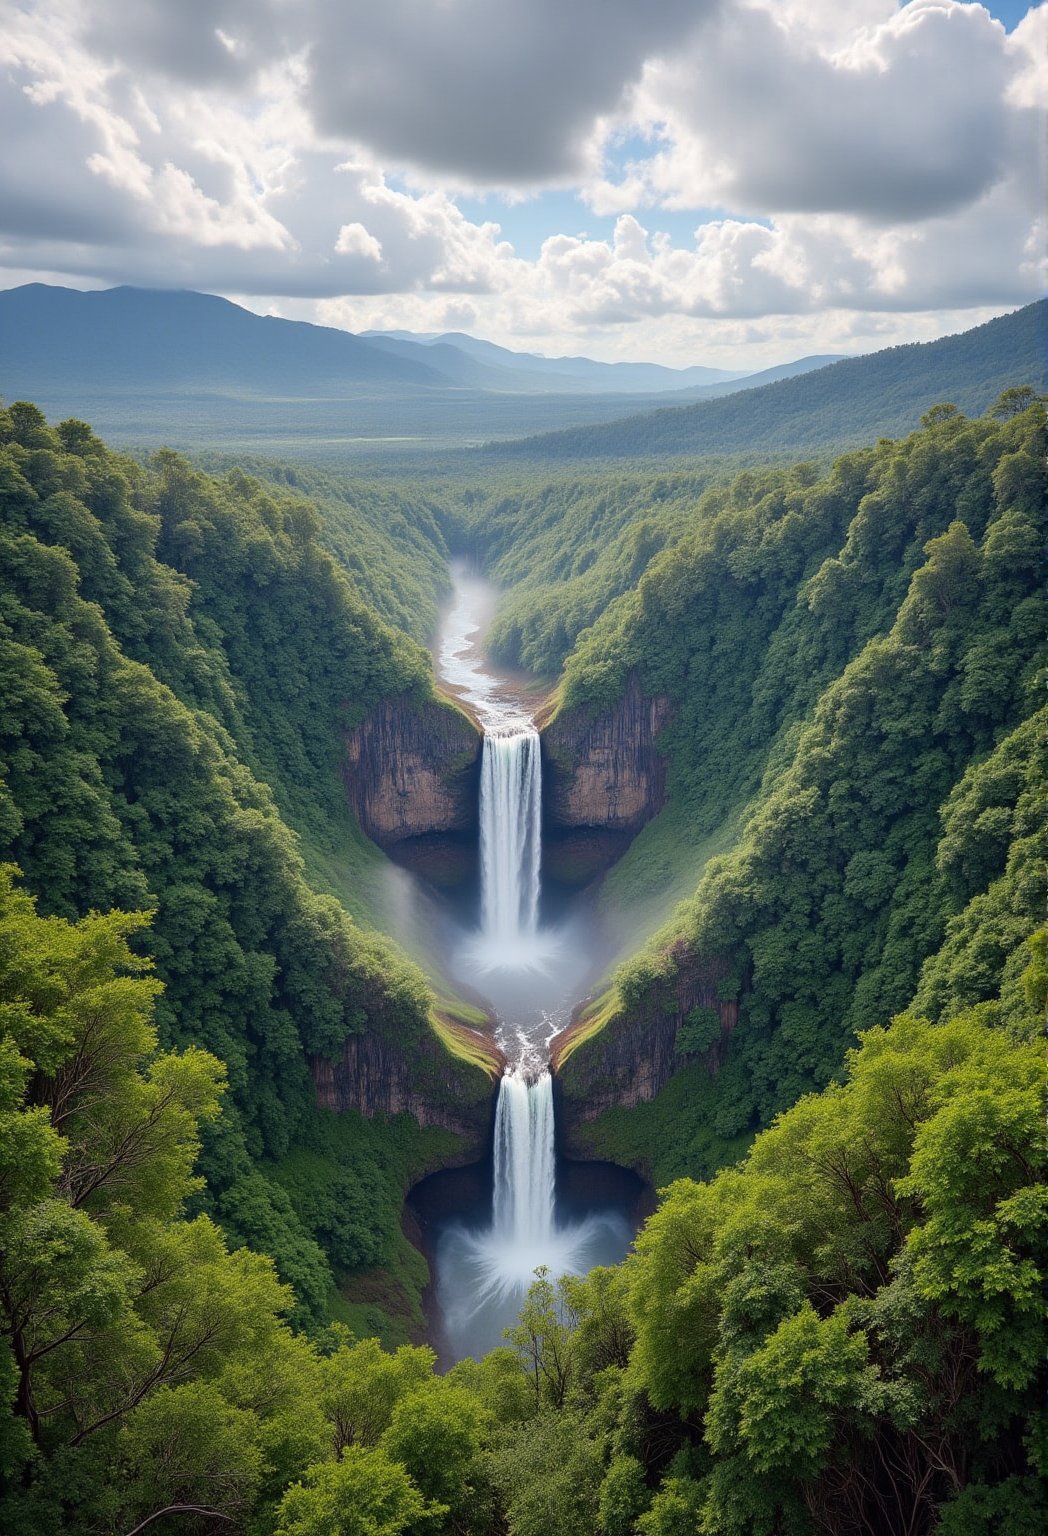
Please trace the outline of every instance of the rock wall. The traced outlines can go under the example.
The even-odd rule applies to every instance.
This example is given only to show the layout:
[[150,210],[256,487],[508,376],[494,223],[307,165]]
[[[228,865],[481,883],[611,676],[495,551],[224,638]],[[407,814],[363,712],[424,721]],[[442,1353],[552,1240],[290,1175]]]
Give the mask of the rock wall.
[[479,765],[482,737],[465,713],[440,699],[416,700],[403,697],[384,700],[362,723],[346,735],[344,775],[348,795],[366,834],[386,850],[407,839],[445,833],[472,837],[477,833]]
[[462,1138],[460,1150],[442,1167],[480,1159],[487,1151],[495,1105],[497,1078],[501,1071],[501,1053],[492,1045],[493,1078],[448,1053],[435,1036],[413,1042],[409,1051],[371,1030],[347,1037],[340,1059],[311,1058],[310,1067],[319,1107],[340,1113],[351,1109],[367,1116],[408,1114],[423,1128],[442,1128]]
[[632,836],[663,807],[665,792],[665,764],[654,743],[669,714],[669,701],[663,697],[646,699],[635,676],[631,676],[623,697],[612,710],[590,718],[579,710],[556,716],[542,733],[545,817],[553,832],[589,828]]
[[[585,1009],[577,1010],[575,1020],[554,1044],[553,1061],[558,1098],[558,1121],[567,1155],[586,1155],[586,1142],[577,1135],[580,1127],[612,1108],[630,1108],[651,1101],[687,1060],[703,1060],[711,1074],[720,1070],[738,1017],[738,1001],[723,1001],[718,993],[728,968],[723,961],[698,958],[681,948],[673,954],[672,974],[645,1001],[642,1009],[618,1009],[598,1032],[586,1037],[587,1021]],[[719,1018],[720,1034],[700,1055],[686,1055],[678,1049],[678,1035],[687,1015],[695,1008],[712,1009]]]

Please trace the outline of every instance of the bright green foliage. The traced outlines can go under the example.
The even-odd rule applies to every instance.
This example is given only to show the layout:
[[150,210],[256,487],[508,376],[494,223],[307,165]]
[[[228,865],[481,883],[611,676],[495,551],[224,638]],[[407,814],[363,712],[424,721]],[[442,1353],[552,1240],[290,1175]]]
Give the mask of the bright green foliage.
[[620,1455],[613,1458],[601,1485],[598,1512],[598,1527],[603,1536],[632,1536],[636,1521],[648,1508],[651,1502],[651,1494],[646,1483],[644,1469],[640,1461],[634,1456]]
[[[746,810],[726,852],[707,861],[695,892],[664,933],[620,970],[607,1033],[669,1017],[681,1065],[719,1042],[704,1009],[710,973],[721,975],[718,997],[738,1007],[701,1136],[675,1142],[672,1126],[652,1143],[659,1177],[679,1166],[711,1167],[709,1129],[724,1139],[752,1131],[805,1092],[829,1082],[856,1033],[907,1006],[913,997],[934,1017],[1002,994],[1013,1029],[1030,1029],[1037,1014],[1020,992],[1029,938],[1040,917],[1037,784],[1045,717],[1033,718],[1048,613],[1040,585],[1046,492],[1043,406],[999,419],[937,415],[914,437],[846,456],[820,481],[802,471],[749,473],[704,495],[694,527],[653,561],[638,586],[584,635],[566,665],[564,704],[603,707],[637,674],[648,695],[666,694],[674,711],[661,739],[668,757],[669,823],[681,830],[678,857]],[[580,1046],[565,1068],[565,1090],[581,1094],[602,1074],[605,1045],[599,1032]],[[596,1126],[592,1144],[615,1157],[621,1135]]]
[[448,1374],[448,1380],[465,1387],[481,1402],[493,1420],[505,1428],[522,1423],[531,1416],[534,1403],[534,1391],[522,1369],[517,1352],[500,1347],[478,1361],[468,1357],[456,1364]]
[[636,1528],[639,1536],[693,1536],[698,1528],[701,1499],[701,1486],[690,1478],[669,1476],[662,1483],[647,1512],[639,1517]]
[[304,1481],[290,1488],[281,1502],[275,1536],[400,1536],[404,1533],[440,1528],[432,1523],[444,1515],[442,1507],[428,1505],[403,1469],[380,1449],[369,1450],[353,1445],[338,1462],[323,1463],[311,1468]]
[[[68,1501],[87,1525],[103,1508],[141,1515],[187,1498],[224,1510],[245,1512],[257,1499],[265,1466],[260,1421],[277,1419],[281,1393],[274,1384],[255,1404],[235,1386],[246,1366],[296,1347],[280,1317],[292,1298],[277,1284],[270,1262],[246,1251],[229,1254],[217,1229],[204,1217],[186,1221],[180,1209],[199,1181],[192,1174],[201,1123],[215,1116],[224,1075],[219,1062],[199,1048],[160,1053],[152,1016],[158,986],[128,942],[146,920],[139,914],[93,915],[76,924],[39,916],[6,867],[0,877],[0,1017],[4,1022],[5,1134],[0,1155],[0,1333],[13,1427],[2,1438],[14,1477],[0,1522],[17,1531],[70,1529]],[[128,1475],[105,1491],[102,1486],[117,1458]]]
[[590,1435],[584,1418],[578,1411],[555,1412],[546,1408],[507,1437],[493,1459],[494,1476],[506,1511],[507,1525],[511,1536],[578,1536],[579,1532],[596,1530],[602,1465],[600,1447]]
[[803,1100],[758,1138],[746,1163],[705,1185],[675,1184],[639,1240],[630,1293],[638,1338],[632,1362],[656,1407],[702,1417],[714,1458],[702,1528],[713,1532],[755,1529],[826,1510],[842,1529],[876,1498],[886,1511],[923,1511],[921,1529],[928,1528],[935,1507],[981,1476],[1023,1475],[1022,1420],[1034,1413],[1043,1329],[1044,1065],[1037,1048],[1014,1044],[978,1011],[937,1027],[909,1016],[869,1033],[851,1057],[848,1084]]
[[[153,911],[149,944],[162,983],[155,1016],[165,1045],[204,1046],[226,1064],[231,1092],[223,1122],[204,1139],[208,1188],[198,1205],[224,1223],[232,1239],[269,1251],[296,1292],[298,1322],[317,1325],[327,1314],[334,1274],[384,1262],[399,1239],[397,1210],[415,1153],[398,1142],[376,1155],[374,1134],[318,1181],[317,1197],[296,1204],[270,1170],[309,1137],[316,1164],[330,1153],[316,1138],[316,1099],[308,1057],[337,1058],[347,1036],[369,1029],[414,1052],[420,1071],[443,1054],[428,1025],[430,998],[424,979],[386,940],[357,928],[339,902],[310,888],[293,825],[313,848],[335,848],[348,816],[339,770],[342,733],[380,699],[398,694],[421,698],[429,687],[425,653],[368,609],[320,546],[318,516],[304,500],[235,472],[212,480],[166,451],[145,468],[109,452],[82,422],[49,427],[35,407],[22,403],[0,413],[0,838],[47,912],[67,918],[115,906]],[[462,1070],[463,1093],[483,1093],[483,1078]]]
[[574,1310],[568,1299],[568,1280],[553,1281],[546,1268],[540,1268],[521,1309],[518,1323],[506,1333],[532,1383],[536,1409],[547,1403],[558,1409],[564,1407],[575,1378]]
[[447,1514],[435,1528],[450,1531],[484,1531],[493,1519],[493,1498],[485,1454],[490,1438],[490,1421],[482,1404],[471,1392],[459,1385],[432,1376],[425,1384],[406,1394],[396,1403],[381,1443],[391,1457],[405,1467],[419,1489],[432,1504],[446,1507]]
[[160,1389],[142,1403],[130,1417],[120,1446],[130,1472],[129,1502],[133,1508],[153,1511],[180,1504],[201,1505],[243,1520],[256,1501],[262,1469],[262,1452],[256,1438],[257,1422],[254,1415],[231,1405],[213,1385],[201,1381]]
[[394,1410],[401,1398],[430,1380],[435,1358],[431,1349],[403,1347],[391,1355],[382,1351],[374,1338],[352,1343],[336,1325],[335,1336],[343,1341],[321,1364],[322,1388],[321,1407],[332,1428],[335,1453],[339,1456],[348,1445],[376,1446],[389,1427]]
[[[464,1510],[488,1520],[490,1488],[484,1457],[490,1414],[475,1394],[432,1377],[433,1352],[407,1348],[386,1356],[373,1339],[356,1343],[337,1328],[325,1355],[285,1323],[294,1298],[277,1280],[271,1261],[243,1247],[232,1253],[208,1216],[186,1217],[185,1204],[201,1183],[193,1172],[201,1125],[216,1116],[223,1075],[220,1063],[199,1048],[162,1053],[152,1018],[158,988],[149,966],[128,944],[148,920],[140,914],[93,914],[77,923],[38,915],[6,867],[0,873],[0,1116],[0,1376],[5,1394],[0,1432],[0,1525],[19,1536],[102,1531],[112,1536],[163,1513],[225,1518],[241,1528],[377,1532],[454,1528]],[[397,1463],[376,1447],[384,1437],[396,1448]]]

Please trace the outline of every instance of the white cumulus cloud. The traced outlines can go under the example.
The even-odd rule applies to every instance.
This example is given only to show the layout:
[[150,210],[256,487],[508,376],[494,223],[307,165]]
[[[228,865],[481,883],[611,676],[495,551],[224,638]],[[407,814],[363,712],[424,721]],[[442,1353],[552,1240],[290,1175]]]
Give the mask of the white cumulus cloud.
[[[390,0],[383,6],[340,0],[0,0],[0,283],[40,274],[84,285],[114,282],[197,287],[337,324],[468,328],[564,349],[582,342],[605,355],[651,351],[686,360],[687,348],[830,343],[941,330],[966,310],[974,317],[1028,301],[1043,291],[1042,156],[1048,5],[1039,5],[1009,34],[980,4],[944,0],[572,0]],[[494,219],[468,218],[461,205],[465,189],[543,203],[543,189],[574,189],[614,230],[605,237],[570,235],[554,222],[531,256],[515,251]]]

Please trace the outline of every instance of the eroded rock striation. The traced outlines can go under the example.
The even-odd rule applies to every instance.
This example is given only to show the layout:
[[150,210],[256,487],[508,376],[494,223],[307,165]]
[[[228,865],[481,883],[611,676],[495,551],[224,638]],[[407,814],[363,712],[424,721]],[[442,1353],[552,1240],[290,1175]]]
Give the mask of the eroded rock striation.
[[593,717],[580,710],[557,715],[542,733],[545,818],[553,832],[592,829],[632,836],[663,807],[665,792],[665,765],[656,745],[656,737],[668,718],[670,706],[666,697],[646,698],[635,675],[631,677],[625,692],[614,708]]
[[339,1113],[354,1110],[366,1116],[407,1114],[422,1127],[444,1129],[463,1139],[455,1152],[442,1158],[440,1166],[452,1166],[480,1159],[487,1149],[495,1105],[494,1084],[504,1063],[500,1052],[491,1042],[491,1074],[450,1054],[435,1035],[413,1041],[409,1050],[384,1035],[371,1030],[348,1036],[337,1061],[315,1056],[309,1063],[319,1107]]
[[612,1108],[629,1109],[653,1100],[677,1070],[691,1060],[701,1060],[714,1075],[722,1066],[738,1016],[738,1000],[724,996],[727,967],[723,960],[699,958],[681,946],[670,953],[669,972],[641,1010],[611,1005],[607,1022],[593,1032],[593,1013],[583,1004],[568,1029],[554,1043],[552,1061],[557,1083],[559,1125],[568,1156],[588,1155],[584,1126]]
[[445,700],[402,697],[384,700],[363,722],[346,735],[344,777],[349,797],[366,834],[387,851],[410,839],[451,834],[474,838],[477,830],[477,781],[482,738],[474,723],[459,709]]

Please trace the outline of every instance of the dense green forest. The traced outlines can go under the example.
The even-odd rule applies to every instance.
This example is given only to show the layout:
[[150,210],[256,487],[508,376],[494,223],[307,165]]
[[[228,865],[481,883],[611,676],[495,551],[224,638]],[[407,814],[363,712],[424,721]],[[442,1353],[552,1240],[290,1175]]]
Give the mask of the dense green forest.
[[214,474],[239,470],[307,499],[319,514],[318,537],[368,605],[384,620],[424,644],[430,640],[436,627],[440,601],[448,591],[448,497],[442,485],[436,495],[424,482],[338,473],[307,462],[291,465],[245,454],[232,457],[211,452],[194,455],[194,462]]
[[[953,932],[982,930],[980,965],[943,959],[922,990],[923,1006],[969,1006],[994,993],[1015,934],[1030,932],[1043,906],[1035,852],[1039,735],[1033,717],[1043,684],[1046,620],[1041,568],[1046,500],[1043,406],[1008,396],[999,414],[971,420],[948,408],[936,409],[920,433],[842,457],[824,479],[806,470],[752,472],[707,492],[693,530],[655,559],[636,589],[611,605],[566,661],[562,709],[605,708],[636,674],[647,694],[668,696],[674,711],[662,738],[669,765],[667,808],[642,834],[606,885],[605,900],[627,914],[662,893],[692,892],[669,925],[620,970],[610,991],[595,1001],[563,1080],[584,1095],[611,1070],[616,1038],[640,1026],[673,1030],[682,1078],[632,1117],[617,1111],[590,1133],[603,1154],[636,1159],[640,1138],[659,1179],[698,1167],[712,1172],[730,1144],[832,1077],[853,1034],[890,1018],[913,998],[925,963]],[[724,1054],[718,1019],[705,1017],[711,983],[732,1033],[724,1064],[711,1078],[708,1053]]]
[[[262,1536],[808,1536],[821,1530],[1031,1536],[1044,1525],[1035,1461],[1043,1351],[1045,950],[1043,908],[1045,413],[1022,389],[974,420],[941,405],[915,433],[816,466],[548,476],[382,485],[259,462],[209,475],[167,451],[143,463],[110,451],[78,420],[53,426],[25,403],[0,412],[0,1049],[0,1377],[10,1408],[0,1427],[0,1527],[16,1536],[236,1529]],[[653,1101],[574,1123],[596,1153],[644,1168],[665,1188],[628,1261],[577,1280],[540,1274],[505,1348],[441,1374],[419,1337],[425,1264],[398,1224],[407,1186],[462,1153],[455,1136],[412,1121],[319,1111],[311,1069],[361,1033],[403,1054],[436,1098],[487,1113],[491,1084],[436,1034],[427,978],[380,933],[375,851],[347,811],[338,763],[343,734],[383,698],[434,703],[425,651],[450,549],[472,552],[511,592],[493,637],[500,655],[561,679],[556,708],[586,718],[614,706],[630,680],[669,700],[667,803],[605,882],[601,900],[635,948],[644,921],[688,897],[581,1015],[559,1073],[566,1104],[618,1091],[621,1054],[668,1030],[675,1068]]]
[[[236,472],[210,479],[167,452],[145,467],[110,453],[80,421],[50,428],[33,406],[17,405],[0,414],[0,687],[0,817],[4,847],[48,916],[71,918],[112,908],[151,913],[148,933],[139,935],[163,983],[156,1021],[164,1046],[205,1046],[223,1062],[231,1086],[225,1111],[205,1137],[206,1188],[196,1200],[219,1218],[230,1237],[274,1255],[303,1319],[317,1324],[343,1309],[334,1278],[382,1263],[404,1271],[416,1318],[422,1264],[399,1232],[400,1201],[413,1176],[448,1154],[448,1135],[422,1131],[408,1118],[382,1128],[360,1118],[318,1116],[308,1058],[337,1056],[345,1037],[364,1029],[394,1040],[423,1074],[444,1055],[428,1024],[432,997],[421,973],[372,928],[352,921],[343,898],[354,895],[365,920],[369,872],[377,856],[347,811],[339,770],[340,733],[390,693],[429,698],[429,664],[418,645],[385,625],[360,599],[318,543],[319,518],[307,502]],[[461,1093],[482,1102],[489,1091],[482,1075],[451,1063]],[[296,1168],[312,1158],[314,1194],[297,1199]],[[370,1326],[387,1326],[381,1312],[370,1308]]]
[[[986,1004],[935,1025],[907,1014],[864,1035],[838,1085],[797,1104],[755,1142],[745,1161],[706,1184],[673,1183],[625,1266],[558,1283],[540,1274],[506,1348],[436,1376],[430,1350],[403,1346],[392,1354],[336,1325],[311,1339],[287,1326],[297,1309],[267,1258],[230,1246],[207,1213],[192,1215],[194,1155],[224,1093],[223,1065],[200,1047],[162,1051],[151,1019],[159,984],[132,944],[142,916],[40,917],[6,872],[0,888],[0,1006],[3,1010],[0,1289],[5,1390],[12,1407],[0,1439],[0,1515],[11,1536],[129,1530],[162,1515],[188,1531],[224,1526],[288,1536],[391,1536],[427,1532],[528,1536],[683,1536],[687,1532],[939,1531],[1036,1536],[1043,1511],[1027,1456],[1038,1410],[1043,1331],[1038,1258],[1044,1246],[1042,1054]],[[1026,967],[1030,1003],[1043,1002],[1044,964]]]

